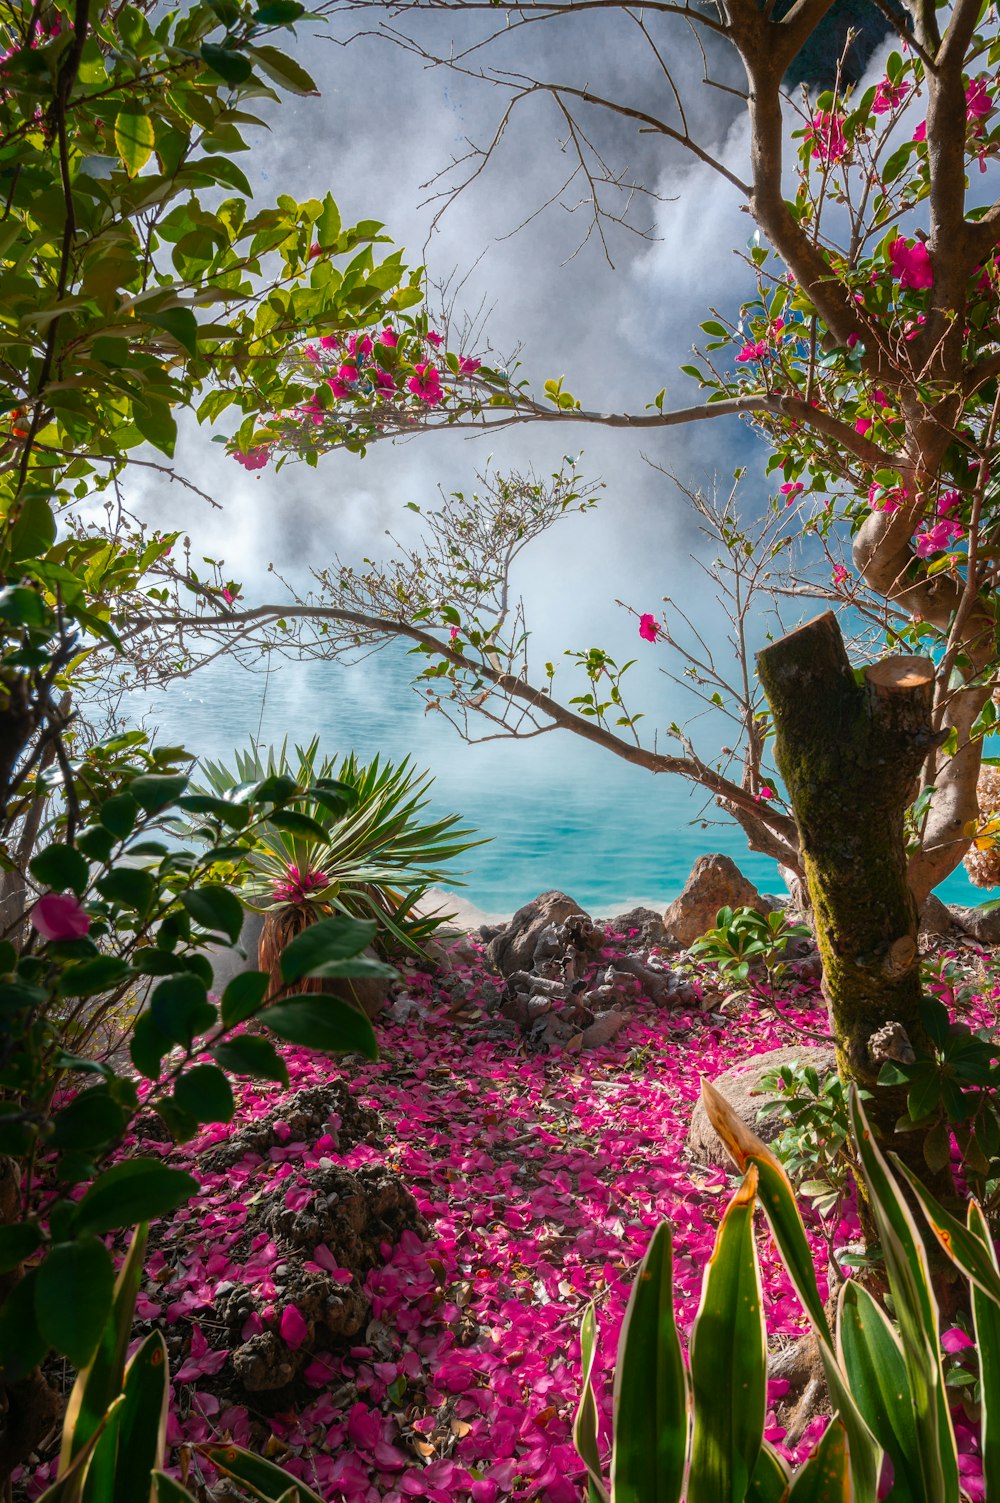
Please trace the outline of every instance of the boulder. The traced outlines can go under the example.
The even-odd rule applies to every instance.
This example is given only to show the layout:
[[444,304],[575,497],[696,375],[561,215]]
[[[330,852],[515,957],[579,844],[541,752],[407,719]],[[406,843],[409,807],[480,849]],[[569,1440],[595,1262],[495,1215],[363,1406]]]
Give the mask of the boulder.
[[617,916],[610,920],[608,927],[614,934],[623,936],[626,949],[639,948],[649,949],[663,945],[668,938],[661,916],[653,909],[639,906]]
[[508,924],[489,941],[486,953],[490,965],[502,975],[509,976],[518,971],[530,971],[534,963],[536,948],[544,930],[551,925],[563,925],[572,915],[581,915],[590,923],[589,918],[573,899],[564,893],[554,890],[542,894],[518,910]]
[[[834,1046],[795,1044],[754,1056],[722,1073],[713,1084],[752,1131],[765,1142],[771,1142],[778,1137],[786,1124],[781,1114],[762,1115],[762,1109],[771,1098],[765,1094],[755,1095],[762,1077],[767,1073],[786,1064],[814,1067],[821,1077],[837,1070]],[[697,1162],[731,1169],[732,1161],[711,1124],[700,1099],[694,1107],[686,1143],[687,1153]]]
[[667,908],[663,916],[663,925],[676,942],[687,947],[715,926],[718,910],[727,906],[732,908],[751,907],[762,913],[768,911],[759,893],[728,856],[716,853],[702,856],[696,860],[682,892]]
[[925,900],[920,910],[919,917],[920,932],[924,935],[932,937],[945,937],[953,932],[955,921],[949,907],[932,892]]
[[986,910],[975,907],[953,906],[949,910],[956,925],[968,936],[983,946],[990,947],[1000,945],[1000,909]]

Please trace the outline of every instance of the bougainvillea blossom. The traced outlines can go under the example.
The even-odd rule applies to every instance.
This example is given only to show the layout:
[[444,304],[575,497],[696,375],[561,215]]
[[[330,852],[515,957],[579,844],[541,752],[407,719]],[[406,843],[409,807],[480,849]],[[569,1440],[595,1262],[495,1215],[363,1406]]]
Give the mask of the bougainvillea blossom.
[[73,894],[49,892],[38,899],[31,911],[30,923],[45,941],[65,941],[83,938],[89,932],[91,919],[77,897]]

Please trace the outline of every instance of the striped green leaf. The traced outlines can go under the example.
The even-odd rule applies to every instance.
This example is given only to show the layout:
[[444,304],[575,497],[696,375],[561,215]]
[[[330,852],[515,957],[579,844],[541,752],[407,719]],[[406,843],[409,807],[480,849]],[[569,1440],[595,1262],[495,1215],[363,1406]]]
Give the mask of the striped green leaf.
[[693,1421],[690,1467],[686,1495],[687,1503],[743,1503],[761,1448],[766,1402],[766,1335],[763,1318],[760,1279],[753,1226],[758,1173],[752,1165],[724,1213],[703,1283],[701,1302],[692,1331],[690,1360]]
[[854,1403],[839,1363],[817,1283],[812,1254],[789,1178],[771,1150],[755,1136],[720,1093],[707,1080],[702,1082],[701,1095],[710,1120],[727,1148],[744,1169],[752,1163],[758,1171],[758,1195],[783,1262],[815,1333],[831,1397],[847,1430],[854,1490],[858,1499],[874,1498],[881,1460],[881,1450]]
[[588,1490],[590,1503],[606,1503],[607,1497],[601,1472],[597,1428],[597,1409],[592,1380],[593,1367],[596,1354],[596,1324],[594,1307],[591,1303],[585,1312],[581,1326],[581,1350],[582,1380],[581,1395],[573,1426],[573,1442],[588,1472]]
[[869,1128],[855,1088],[848,1093],[852,1128],[869,1196],[869,1203],[882,1247],[896,1317],[898,1321],[916,1427],[922,1503],[953,1503],[958,1494],[957,1451],[940,1360],[937,1305],[930,1281],[926,1250],[914,1219]]
[[857,1497],[857,1503],[873,1503],[875,1492],[856,1496],[852,1489],[848,1436],[844,1425],[839,1417],[833,1417],[805,1464],[799,1470],[787,1494],[786,1503],[850,1503]]
[[688,1429],[688,1381],[673,1311],[672,1250],[669,1225],[662,1222],[655,1232],[633,1287],[621,1332],[616,1370],[614,1404],[614,1436],[611,1473],[611,1503],[679,1503],[683,1491]]
[[[1000,1496],[1000,1306],[992,1296],[973,1283],[972,1300],[975,1333],[980,1365],[981,1397],[981,1427],[980,1440],[985,1486],[986,1503],[996,1503]],[[997,1263],[995,1249],[985,1218],[977,1202],[972,1199],[968,1211],[969,1232],[981,1242],[996,1269]]]
[[948,1257],[974,1285],[996,1303],[1000,1304],[1000,1277],[995,1262],[976,1234],[950,1214],[899,1159],[893,1155],[897,1167],[904,1176],[918,1201],[934,1236]]
[[113,1402],[122,1391],[127,1349],[131,1337],[135,1299],[141,1282],[147,1239],[147,1227],[143,1224],[135,1228],[128,1252],[118,1273],[110,1316],[95,1353],[88,1366],[79,1372],[69,1398],[64,1421],[59,1469],[62,1474],[96,1431]]
[[[280,1467],[239,1447],[231,1445],[203,1445],[195,1448],[225,1476],[237,1481],[257,1499],[267,1503],[278,1503],[287,1493],[289,1485],[288,1474]],[[324,1503],[323,1499],[301,1482],[295,1482],[295,1486],[300,1496],[300,1503]]]
[[155,1503],[196,1503],[193,1495],[177,1481],[163,1472],[156,1470],[152,1476]]
[[754,1468],[746,1495],[746,1503],[782,1503],[790,1480],[790,1475],[787,1465],[768,1442],[764,1440]]
[[843,1285],[839,1296],[837,1332],[839,1354],[853,1397],[865,1421],[891,1459],[894,1472],[893,1503],[922,1503],[922,1488],[914,1412],[901,1342],[884,1312],[863,1287],[848,1281]]

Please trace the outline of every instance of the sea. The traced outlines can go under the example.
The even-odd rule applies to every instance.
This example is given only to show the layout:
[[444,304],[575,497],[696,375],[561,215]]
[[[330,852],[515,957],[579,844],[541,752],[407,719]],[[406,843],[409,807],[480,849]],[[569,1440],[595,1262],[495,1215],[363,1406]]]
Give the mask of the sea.
[[[701,789],[674,775],[653,775],[560,730],[527,739],[488,739],[470,743],[413,686],[413,659],[396,644],[357,663],[271,660],[251,670],[224,659],[154,692],[133,690],[122,705],[130,720],[149,729],[160,743],[183,745],[192,754],[234,765],[234,752],[252,745],[305,745],[318,734],[322,753],[338,758],[353,750],[361,759],[404,760],[432,776],[429,811],[438,815],[456,812],[483,842],[460,857],[443,888],[454,893],[464,911],[476,910],[486,918],[506,917],[539,893],[553,888],[565,891],[593,916],[610,917],[638,904],[660,909],[679,894],[695,860],[707,851],[729,854],[762,892],[785,892],[775,861],[748,850],[742,831],[716,808]],[[961,867],[936,889],[944,901],[972,905],[994,895],[971,885]]]

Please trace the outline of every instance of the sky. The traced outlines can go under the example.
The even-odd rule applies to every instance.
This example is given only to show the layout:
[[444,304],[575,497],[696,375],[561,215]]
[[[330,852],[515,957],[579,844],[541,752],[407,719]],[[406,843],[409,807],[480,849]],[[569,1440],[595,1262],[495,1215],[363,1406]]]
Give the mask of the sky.
[[[557,194],[570,170],[564,126],[548,97],[534,95],[517,109],[487,170],[434,221],[451,164],[491,139],[508,97],[490,81],[428,64],[412,50],[369,32],[379,17],[351,11],[324,27],[307,26],[294,49],[317,81],[320,98],[283,97],[242,162],[260,207],[279,193],[337,199],[344,223],[377,218],[413,264],[427,263],[430,280],[455,287],[456,314],[488,308],[485,339],[502,355],[520,346],[523,371],[538,390],[546,376],[561,376],[586,409],[642,411],[665,386],[667,408],[698,401],[697,387],[678,372],[700,338],[699,323],[718,308],[732,315],[754,286],[744,259],[755,229],[732,186],[667,142],[606,115],[585,122],[609,167],[652,191],[632,199],[632,219],[650,232],[642,238],[612,225],[606,256],[594,235],[583,245],[588,223],[581,184]],[[332,453],[314,471],[300,465],[248,473],[228,458],[205,430],[185,429],[176,462],[225,505],[216,513],[178,490],[145,486],[136,499],[161,528],[189,528],[197,550],[221,559],[250,604],[275,597],[266,565],[305,585],[310,564],[384,556],[387,528],[409,542],[420,525],[405,504],[433,505],[438,491],[467,490],[490,455],[497,466],[549,473],[572,455],[582,476],[606,482],[598,511],[563,522],[528,550],[515,582],[524,594],[534,662],[560,661],[561,651],[601,645],[619,660],[638,658],[627,684],[661,750],[675,750],[662,731],[672,720],[686,721],[693,706],[663,672],[679,665],[638,638],[635,620],[614,602],[659,615],[666,595],[691,612],[714,646],[727,627],[691,557],[702,546],[685,496],[649,460],[696,488],[728,490],[737,464],[750,466],[742,493],[750,513],[766,507],[765,445],[735,420],[724,420],[639,434],[580,425],[513,429],[479,438],[443,433],[372,447],[366,458]],[[220,755],[261,727],[264,740],[304,739],[316,728],[345,751],[348,737],[411,750],[445,781],[461,761],[461,788],[478,817],[490,792],[517,810],[518,789],[530,785],[543,801],[565,805],[567,784],[581,824],[593,790],[607,786],[620,794],[623,845],[643,839],[642,792],[606,766],[610,759],[559,734],[513,747],[495,741],[464,754],[452,729],[427,721],[396,656],[391,662],[283,667],[281,686],[215,677],[143,706],[168,734],[200,738],[190,749]],[[624,18],[595,11],[582,20],[527,26],[467,55],[466,68],[572,83],[669,119],[674,108],[663,69],[644,37]],[[656,40],[683,98],[691,132],[709,151],[739,171],[748,152],[738,99],[701,83],[703,60],[688,28],[667,17]],[[416,36],[432,52],[468,46],[497,19],[434,13]],[[714,78],[733,87],[741,83],[734,57],[709,56]],[[698,808],[683,805],[677,790],[659,828],[673,831]],[[696,738],[708,756],[720,745],[720,726],[701,723]],[[677,857],[666,897],[684,881]],[[690,865],[688,836],[673,842]]]

